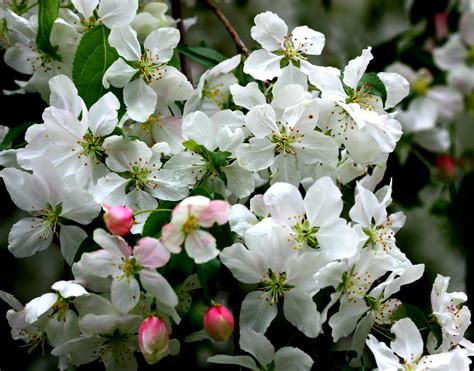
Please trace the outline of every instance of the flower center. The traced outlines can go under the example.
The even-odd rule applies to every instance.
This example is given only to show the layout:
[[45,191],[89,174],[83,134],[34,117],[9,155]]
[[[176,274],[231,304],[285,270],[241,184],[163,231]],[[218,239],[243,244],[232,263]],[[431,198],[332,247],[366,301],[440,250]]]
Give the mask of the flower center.
[[286,132],[285,128],[284,127],[280,134],[273,134],[271,137],[271,141],[276,144],[275,150],[277,153],[290,154],[295,154],[295,152],[292,146],[297,140],[296,135],[292,134]]
[[208,83],[206,81],[202,91],[202,96],[207,98],[217,105],[220,109],[224,109],[225,103],[227,97],[223,94],[222,89],[224,88],[224,84],[220,84],[213,87],[209,87]]
[[148,54],[151,51],[147,50],[142,56],[139,65],[139,72],[142,77],[145,81],[145,82],[149,83],[153,80],[161,79],[162,72],[160,68],[162,65],[155,64]]
[[139,273],[142,268],[138,263],[135,257],[131,257],[131,258],[125,260],[122,266],[122,269],[126,277],[133,277],[137,274]]
[[139,188],[142,189],[148,184],[148,177],[151,171],[146,168],[142,168],[138,166],[132,166],[132,170],[129,175],[133,187]]
[[105,151],[103,150],[102,145],[104,141],[103,137],[94,137],[90,131],[83,136],[83,141],[78,141],[82,149],[80,153],[81,156],[86,156],[98,162],[100,162],[104,159],[105,155]]
[[309,221],[306,218],[302,223],[297,223],[293,226],[293,230],[296,232],[295,241],[295,245],[291,248],[296,249],[301,249],[307,246],[314,249],[318,247],[318,242],[316,236],[317,231],[318,233],[318,228],[310,225]]
[[187,235],[193,231],[193,230],[197,229],[199,225],[198,224],[197,219],[194,215],[190,215],[186,221],[183,225],[182,229],[184,234]]
[[416,94],[421,95],[425,95],[427,92],[430,85],[430,81],[427,79],[423,77],[419,77],[421,78],[418,78],[413,86],[413,90]]
[[366,271],[362,273],[354,272],[356,266],[352,266],[351,270],[342,273],[341,282],[338,287],[336,291],[342,291],[346,293],[349,301],[355,302],[359,299],[365,297],[365,294],[368,290],[372,282],[370,273]]
[[262,287],[260,289],[270,294],[271,298],[271,304],[277,304],[282,296],[283,297],[285,292],[295,287],[295,286],[286,283],[286,272],[278,273],[272,272],[269,268],[267,276],[261,283]]
[[60,321],[63,319],[65,320],[65,316],[69,308],[69,300],[63,297],[58,293],[58,299],[52,308],[52,314],[50,315],[51,319],[56,313],[57,317],[57,320]]

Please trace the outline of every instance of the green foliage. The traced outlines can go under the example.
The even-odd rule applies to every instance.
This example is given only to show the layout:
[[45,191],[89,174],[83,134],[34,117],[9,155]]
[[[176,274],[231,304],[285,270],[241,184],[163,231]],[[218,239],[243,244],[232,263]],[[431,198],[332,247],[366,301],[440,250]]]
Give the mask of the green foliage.
[[4,150],[5,149],[10,145],[12,145],[15,140],[19,138],[23,138],[24,134],[31,125],[35,124],[35,122],[25,122],[10,129],[0,144],[0,150]]
[[59,12],[59,0],[39,0],[38,5],[39,5],[38,16],[38,31],[36,39],[36,43],[38,48],[43,52],[54,59],[60,61],[61,57],[58,53],[58,46],[53,46],[51,43],[50,38],[53,26]]
[[384,106],[387,98],[387,92],[385,86],[375,72],[371,72],[369,73],[365,73],[362,77],[359,83],[359,90],[363,85],[365,91],[369,93],[381,97]]
[[183,146],[187,149],[203,157],[206,162],[211,165],[215,170],[219,170],[222,167],[228,164],[227,160],[228,160],[232,153],[225,151],[209,151],[205,146],[197,144],[193,139],[183,142]]
[[175,202],[167,201],[161,204],[156,211],[152,212],[148,217],[144,225],[142,235],[151,237],[160,238],[161,234],[162,227],[167,224],[171,221],[171,213],[168,209],[170,210],[174,208],[176,204]]
[[220,281],[219,276],[220,268],[221,264],[219,259],[215,258],[207,263],[201,264],[197,264],[197,274],[201,285],[203,289],[203,300],[206,305],[211,306],[212,304],[212,300],[216,294],[220,287]]
[[85,103],[89,107],[109,91],[102,86],[102,79],[105,72],[110,66],[119,56],[115,49],[110,46],[108,42],[108,36],[110,32],[105,26],[101,25],[93,28],[84,33],[77,49],[73,63],[73,71],[72,73],[73,81]]
[[182,44],[177,46],[176,51],[188,57],[192,60],[208,68],[213,67],[226,59],[224,56],[215,50],[207,47],[192,47],[186,44]]

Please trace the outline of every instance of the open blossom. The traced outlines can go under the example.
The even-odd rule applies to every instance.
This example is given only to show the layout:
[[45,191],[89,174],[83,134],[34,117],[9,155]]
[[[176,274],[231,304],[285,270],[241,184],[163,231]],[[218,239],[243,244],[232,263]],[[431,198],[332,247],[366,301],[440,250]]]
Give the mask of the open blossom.
[[177,46],[179,39],[179,30],[171,28],[163,28],[155,30],[148,35],[144,42],[144,52],[142,53],[136,32],[127,24],[120,24],[113,27],[109,37],[109,42],[111,46],[115,47],[122,58],[117,59],[108,69],[103,76],[103,86],[109,89],[110,85],[124,89],[124,101],[127,108],[127,115],[135,121],[145,122],[154,111],[159,99],[161,105],[169,104],[177,100],[185,100],[191,97],[192,91],[192,86],[183,74],[173,67],[166,64],[172,59],[173,49]]
[[122,313],[127,313],[136,306],[140,298],[140,287],[137,276],[143,288],[151,295],[168,306],[173,307],[177,305],[178,299],[175,292],[168,282],[156,269],[165,265],[170,257],[169,251],[165,249],[159,241],[150,237],[145,237],[139,240],[133,249],[121,237],[108,235],[104,230],[99,229],[94,232],[94,239],[103,249],[90,253],[83,254],[81,260],[90,274],[105,278],[112,276],[111,295],[112,305]]
[[374,355],[377,365],[380,370],[403,370],[407,369],[412,370],[444,370],[467,371],[471,362],[464,350],[458,348],[452,351],[431,355],[423,355],[423,340],[419,331],[411,319],[407,318],[403,318],[395,323],[392,327],[391,331],[396,336],[395,340],[390,342],[390,348],[384,343],[377,340],[373,335],[369,335],[367,341],[367,345]]
[[3,169],[0,174],[13,201],[19,208],[30,213],[32,217],[24,218],[14,224],[9,234],[9,250],[17,257],[27,257],[44,250],[51,245],[54,235],[59,235],[61,249],[64,259],[71,265],[81,242],[88,236],[79,226],[65,224],[66,219],[82,224],[88,224],[100,213],[100,206],[94,202],[90,194],[78,186],[67,186],[56,168],[46,159],[37,159],[31,162],[32,174],[13,168]]
[[187,198],[178,204],[173,211],[171,222],[163,227],[162,236],[162,241],[164,246],[174,253],[180,253],[183,242],[188,255],[198,264],[206,262],[216,257],[219,253],[214,236],[208,232],[199,228],[211,228],[215,223],[222,225],[228,222],[229,206],[227,202],[219,200],[212,201],[203,196],[192,196]]
[[[122,24],[128,24],[134,19],[138,6],[138,0],[71,0],[71,2],[80,14],[84,25],[88,27],[92,27],[97,23],[101,23],[105,25],[109,28],[111,28],[115,25]],[[98,15],[98,19],[94,18],[96,13]]]
[[253,39],[260,43],[263,48],[255,51],[251,53],[245,62],[244,67],[244,72],[259,80],[267,80],[281,75],[282,71],[280,62],[284,61],[287,66],[290,63],[298,65],[301,61],[306,59],[306,55],[320,55],[326,41],[324,35],[305,26],[296,27],[289,34],[287,25],[279,16],[274,13],[268,11],[255,16],[255,24],[250,31]]

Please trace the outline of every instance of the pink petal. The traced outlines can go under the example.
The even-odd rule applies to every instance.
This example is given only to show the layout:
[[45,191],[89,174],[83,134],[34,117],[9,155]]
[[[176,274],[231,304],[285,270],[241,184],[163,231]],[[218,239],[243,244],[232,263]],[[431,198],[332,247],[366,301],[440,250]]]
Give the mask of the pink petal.
[[170,258],[170,252],[164,247],[160,241],[154,238],[150,237],[144,237],[138,241],[137,245],[133,248],[133,254],[137,259],[138,263],[142,266],[149,268],[156,268],[164,266],[168,262]]
[[229,214],[229,203],[225,201],[216,200],[210,202],[207,208],[200,212],[197,219],[199,225],[203,227],[209,228],[215,223],[222,225],[228,222]]
[[188,255],[193,259],[194,259],[196,264],[200,264],[205,263],[211,260],[216,257],[219,253],[219,251],[216,247],[216,241],[214,237],[209,233],[205,231],[201,230],[193,230],[187,237],[185,243],[185,249]]
[[169,251],[173,253],[177,253],[181,252],[181,246],[184,241],[185,237],[183,232],[181,226],[178,226],[173,223],[169,223],[162,228],[161,240],[163,244]]

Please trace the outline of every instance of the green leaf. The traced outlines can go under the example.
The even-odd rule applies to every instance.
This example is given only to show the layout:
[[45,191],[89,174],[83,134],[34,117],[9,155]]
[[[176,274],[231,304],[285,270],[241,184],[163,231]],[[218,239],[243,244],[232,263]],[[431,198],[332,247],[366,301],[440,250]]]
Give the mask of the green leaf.
[[206,197],[210,199],[213,199],[212,195],[204,188],[202,187],[199,187],[195,188],[191,191],[190,196],[196,196],[198,195]]
[[161,237],[161,231],[163,226],[171,221],[171,212],[163,209],[173,209],[176,204],[176,202],[167,201],[162,203],[156,211],[152,212],[148,217],[144,225],[142,235],[145,236],[149,236],[157,238]]
[[206,158],[208,157],[208,151],[204,146],[199,144],[195,141],[191,139],[184,142],[183,141],[183,146],[187,149]]
[[58,46],[53,46],[51,43],[50,38],[53,26],[59,12],[59,0],[39,0],[38,5],[39,5],[38,16],[38,30],[36,40],[36,44],[38,48],[49,56],[56,60],[60,61],[61,57],[58,53]]
[[375,72],[371,72],[369,73],[365,73],[362,77],[359,83],[359,90],[362,85],[365,87],[365,91],[369,92],[371,94],[379,96],[381,98],[384,106],[387,98],[387,92],[385,86]]
[[8,133],[5,136],[3,140],[0,145],[0,150],[4,150],[5,149],[17,139],[23,136],[23,135],[31,125],[35,124],[35,122],[26,122],[9,129]]
[[188,57],[192,60],[208,68],[213,67],[224,60],[226,60],[224,56],[215,50],[210,48],[204,47],[192,47],[186,44],[182,44],[177,46],[176,51]]
[[93,28],[85,32],[78,46],[73,63],[72,77],[80,95],[88,107],[92,106],[98,99],[108,92],[102,85],[102,79],[105,72],[110,66],[119,56],[115,49],[110,46],[108,42],[108,36],[110,32],[105,26],[101,25]]
[[206,263],[202,264],[197,264],[197,274],[201,285],[203,289],[203,299],[206,305],[211,305],[213,299],[217,292],[220,287],[219,273],[220,269],[220,259],[215,258],[210,261]]
[[171,257],[168,263],[163,267],[161,272],[163,276],[165,276],[171,284],[176,284],[183,281],[188,276],[193,273],[195,265],[194,261],[189,257],[184,249],[178,254],[171,254]]
[[208,154],[209,158],[211,161],[215,169],[219,169],[226,164],[226,160],[231,156],[231,153],[226,151],[222,151],[210,152],[209,150]]

